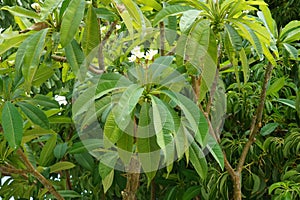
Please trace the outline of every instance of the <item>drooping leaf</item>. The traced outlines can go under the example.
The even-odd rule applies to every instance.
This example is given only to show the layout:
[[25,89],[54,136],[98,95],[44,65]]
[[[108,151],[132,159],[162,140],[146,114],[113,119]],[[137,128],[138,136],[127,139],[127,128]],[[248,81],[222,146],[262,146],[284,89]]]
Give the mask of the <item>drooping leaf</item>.
[[21,34],[16,36],[15,36],[5,39],[4,42],[0,43],[0,55],[2,55],[4,53],[8,50],[14,47],[19,47],[20,44],[27,38],[28,38],[29,34]]
[[280,98],[281,99],[277,99],[276,101],[286,105],[294,109],[296,109],[296,105],[295,107],[296,103],[296,102],[292,100],[288,99],[284,99]]
[[41,64],[39,68],[37,70],[34,76],[32,81],[32,85],[37,86],[41,86],[41,84],[45,83],[48,79],[52,77],[55,72],[54,71],[52,68],[43,63],[44,64]]
[[278,79],[271,85],[270,86],[267,90],[266,95],[271,95],[272,93],[272,95],[276,94],[284,85],[285,83],[285,79],[286,78],[282,77]]
[[159,147],[156,142],[155,134],[154,129],[154,121],[151,119],[150,114],[151,116],[150,109],[150,104],[146,102],[145,101],[142,105],[141,111],[139,117],[139,122],[137,131],[137,135],[138,139],[136,143],[138,153],[141,164],[144,171],[145,172],[148,179],[148,186],[154,177],[158,169],[160,158],[160,154]]
[[50,166],[50,173],[55,173],[56,171],[56,173],[61,171],[70,169],[76,166],[74,165],[76,164],[70,163],[72,162],[63,161],[61,162],[55,163],[54,165]]
[[40,16],[35,12],[19,6],[14,6],[10,7],[8,6],[4,6],[0,9],[9,11],[12,15],[20,17],[36,19],[39,20],[40,18]]
[[234,47],[236,51],[240,51],[242,47],[242,39],[241,37],[235,29],[230,25],[226,23],[225,25],[225,29],[228,35],[233,47]]
[[84,168],[92,172],[94,169],[94,160],[92,156],[87,152],[79,154],[74,154],[74,157],[77,162]]
[[208,171],[208,168],[206,160],[204,155],[201,149],[197,144],[193,142],[190,147],[189,150],[190,160],[193,166],[197,172],[199,176],[203,179],[205,179]]
[[53,151],[56,145],[57,138],[57,134],[53,134],[48,140],[43,147],[41,152],[39,161],[39,165],[45,167],[49,166],[49,165],[54,157]]
[[76,40],[72,40],[72,41],[70,44],[66,45],[65,49],[66,57],[68,62],[71,67],[72,70],[75,75],[81,75],[79,74],[78,73],[80,68],[83,63],[85,58],[83,53],[79,45]]
[[[288,53],[289,53],[290,57],[296,60],[298,59],[298,52],[297,48],[296,48],[293,46],[287,43],[282,43],[283,46]],[[300,32],[300,27],[299,30]]]
[[84,54],[87,55],[91,52],[91,50],[95,48],[99,43],[100,42],[99,37],[99,27],[96,13],[92,4],[90,4],[88,10],[86,18],[86,24],[83,35],[82,42],[82,46]]
[[24,61],[22,69],[22,72],[25,79],[25,87],[27,91],[29,91],[35,76],[37,72],[40,60],[44,46],[46,35],[48,31],[48,29],[44,29],[34,34],[31,38],[27,38],[31,40],[27,42],[26,50],[24,53]]
[[67,143],[60,143],[59,145],[58,143],[54,149],[54,156],[58,159],[64,158],[63,157],[65,154],[68,148],[68,147]]
[[260,131],[260,133],[262,136],[266,136],[270,134],[277,128],[279,124],[277,123],[269,123],[267,124],[263,127],[262,128]]
[[115,144],[122,136],[122,134],[124,134],[120,128],[119,128],[117,123],[115,121],[115,117],[113,113],[114,112],[110,112],[106,120],[104,128],[104,136],[105,134],[104,140],[104,144],[105,148],[108,148]]
[[35,106],[31,104],[24,102],[18,102],[17,104],[21,109],[22,111],[28,118],[33,123],[45,129],[49,129],[49,122],[47,117],[45,113],[41,110]]
[[182,14],[184,12],[190,10],[195,10],[191,7],[179,5],[172,5],[167,7],[166,7],[156,14],[156,15],[153,21],[153,25],[156,25],[165,18],[172,15]]
[[5,139],[7,140],[10,147],[15,149],[19,147],[20,146],[23,134],[23,120],[20,114],[16,108],[13,104],[7,101],[4,105],[2,112],[2,125]]
[[72,0],[69,4],[67,9],[62,17],[62,20],[60,32],[60,39],[62,47],[64,47],[68,45],[73,39],[77,31],[84,14],[85,2],[84,0]]
[[60,5],[63,0],[45,0],[43,4],[41,6],[41,12],[40,10],[41,19],[44,20],[48,17],[48,15],[52,13],[54,9],[55,9]]
[[106,193],[111,186],[114,178],[114,170],[111,170],[111,171],[106,177],[102,178],[102,184],[104,189],[104,193]]
[[201,193],[201,187],[197,186],[192,186],[188,188],[184,193],[182,197],[182,200],[190,200],[192,199]]

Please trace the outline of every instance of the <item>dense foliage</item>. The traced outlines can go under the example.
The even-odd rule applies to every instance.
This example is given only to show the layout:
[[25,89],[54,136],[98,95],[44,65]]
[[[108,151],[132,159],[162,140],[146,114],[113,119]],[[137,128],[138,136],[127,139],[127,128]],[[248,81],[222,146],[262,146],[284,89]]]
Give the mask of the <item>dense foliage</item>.
[[16,1],[7,0],[1,1],[0,42],[0,169],[2,179],[0,186],[0,198],[30,199],[137,199],[300,199],[300,72],[299,67],[300,25],[297,16],[297,1],[285,1],[287,17],[278,18],[276,1],[266,1],[270,6],[263,1],[257,0],[182,1],[178,0],[110,0],[96,1],[74,0]]

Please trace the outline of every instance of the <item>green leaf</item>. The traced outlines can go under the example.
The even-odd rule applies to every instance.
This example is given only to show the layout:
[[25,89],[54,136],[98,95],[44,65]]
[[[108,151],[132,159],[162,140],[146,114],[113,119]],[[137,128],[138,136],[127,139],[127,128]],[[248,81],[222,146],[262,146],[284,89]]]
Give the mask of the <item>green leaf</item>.
[[121,130],[125,130],[126,128],[129,124],[131,120],[131,117],[132,113],[140,99],[144,90],[145,89],[136,84],[133,84],[127,88],[123,93],[119,100],[118,104],[114,107],[113,112],[115,116],[115,120]]
[[102,184],[104,189],[104,193],[106,193],[111,186],[113,182],[114,176],[114,170],[111,170],[111,171],[106,177],[102,178]]
[[248,82],[249,78],[249,67],[248,60],[244,49],[243,47],[239,53],[240,57],[240,58],[242,65],[244,80],[245,85]]
[[29,34],[21,34],[19,35],[13,36],[9,38],[5,39],[4,40],[1,44],[0,42],[0,55],[4,54],[6,51],[14,47],[19,47],[20,44],[27,38],[28,38]]
[[253,180],[254,180],[253,189],[251,192],[253,194],[257,193],[259,190],[260,189],[261,181],[260,177],[255,174],[252,174]]
[[285,27],[284,27],[280,33],[280,41],[282,41],[286,43],[290,43],[295,41],[299,39],[300,35],[299,28],[300,30],[300,21],[295,21],[297,20],[289,22]]
[[92,156],[89,153],[85,152],[87,153],[75,154],[74,153],[74,157],[77,162],[84,168],[92,172],[94,169],[94,160]]
[[69,148],[68,153],[71,154],[77,154],[84,153],[88,151],[92,151],[98,148],[103,147],[103,140],[97,139],[84,139],[86,140],[82,140],[82,142],[77,142],[75,143]]
[[5,139],[7,140],[10,147],[15,149],[19,147],[20,146],[23,134],[23,120],[20,114],[16,108],[13,104],[9,102],[5,102],[2,112],[2,125]]
[[262,128],[260,131],[260,133],[262,136],[266,136],[270,134],[277,128],[279,124],[277,123],[269,123],[267,124],[263,127]]
[[200,147],[194,142],[193,142],[190,147],[189,150],[190,160],[195,169],[199,176],[203,179],[205,179],[208,171],[207,163],[205,157],[205,156],[202,151]]
[[100,41],[99,38],[99,27],[96,13],[92,5],[90,3],[86,17],[86,21],[85,19],[86,24],[83,35],[82,42],[82,46],[84,54],[87,55],[96,47],[97,47]]
[[277,79],[267,90],[266,95],[272,95],[270,94],[275,95],[285,84],[285,78],[284,77]]
[[156,11],[160,11],[162,8],[162,6],[155,0],[146,0],[148,1],[141,0],[137,0],[137,2],[146,6],[148,6],[156,10]]
[[98,18],[106,20],[111,22],[116,20],[119,19],[118,15],[113,12],[114,11],[109,10],[106,8],[94,8],[94,9],[96,13]]
[[190,187],[183,193],[182,200],[190,200],[192,199],[201,193],[201,186],[197,185],[196,186],[192,186]]
[[258,11],[257,14],[260,18],[261,19],[262,19],[265,26],[273,36],[273,38],[278,38],[278,33],[277,26],[275,21],[272,17],[272,15],[270,9],[269,10],[268,6],[259,6],[259,7],[261,11]]
[[117,2],[115,1],[114,0],[114,4],[117,9],[118,12],[122,19],[124,23],[127,28],[130,35],[133,35],[133,29],[134,31],[133,27],[134,28],[132,21],[133,23],[133,21],[127,9],[126,10],[124,4],[115,3]]
[[45,0],[43,4],[41,6],[41,10],[40,15],[41,13],[41,19],[44,20],[48,17],[48,15],[52,13],[54,9],[55,9],[60,5],[63,0]]
[[[293,46],[287,43],[283,43],[283,46],[288,53],[289,53],[290,57],[296,60],[298,59],[298,50]],[[300,29],[299,30],[300,32]]]
[[5,10],[6,10],[10,12],[12,15],[25,18],[30,18],[39,20],[40,18],[40,17],[36,12],[29,10],[26,9],[22,7],[16,6],[8,7],[10,6],[5,6],[0,9]]
[[57,138],[57,134],[53,134],[48,140],[43,147],[41,152],[39,161],[39,165],[45,167],[49,166],[49,165],[54,157],[53,152],[54,147],[55,149]]
[[202,11],[196,10],[190,10],[183,12],[183,14],[180,20],[179,25],[181,31],[184,32],[188,31],[195,21],[201,12]]
[[54,156],[58,159],[64,158],[63,157],[65,154],[68,148],[68,144],[66,143],[60,143],[59,145],[58,143],[54,149]]
[[152,179],[154,178],[159,165],[160,159],[160,154],[159,147],[156,142],[156,139],[154,133],[154,129],[153,125],[154,121],[150,118],[150,104],[146,102],[145,101],[142,105],[139,117],[139,122],[137,131],[137,135],[138,139],[136,143],[138,153],[141,164],[144,172],[146,172],[146,175],[148,179],[148,187]]
[[288,99],[277,99],[276,101],[286,105],[294,109],[296,109],[296,105],[295,107],[296,103],[296,102],[292,100]]
[[50,116],[52,117],[48,118],[49,123],[55,124],[66,123],[68,124],[73,123],[72,118],[63,116]]
[[208,135],[210,141],[209,141],[207,146],[206,144],[206,147],[213,156],[218,163],[221,169],[225,168],[224,167],[224,158],[222,150],[220,146],[211,135]]
[[82,196],[78,193],[72,190],[58,190],[57,192],[62,196],[66,198],[66,197],[71,198],[81,198]]
[[85,58],[80,46],[77,42],[76,40],[72,40],[72,42],[65,47],[65,52],[67,60],[72,69],[73,73],[76,75],[81,75],[79,74],[78,73],[80,68],[83,63]]
[[42,54],[44,47],[45,40],[48,29],[44,29],[36,33],[29,38],[28,37],[29,41],[26,44],[26,50],[24,53],[24,61],[22,69],[23,76],[25,77],[25,87],[27,91],[29,91],[37,71],[40,62],[40,58]]
[[168,41],[169,45],[172,45],[176,39],[177,37],[177,20],[176,16],[169,16],[168,19],[168,25],[166,29],[165,27],[165,32],[166,40]]
[[156,25],[165,18],[172,15],[182,14],[184,12],[190,10],[195,10],[194,8],[186,6],[178,5],[171,5],[164,8],[159,12],[156,15],[153,21],[153,25]]
[[32,83],[32,85],[39,87],[40,86],[44,83],[50,78],[52,77],[55,72],[54,71],[52,68],[43,63],[43,65],[42,63],[38,69],[37,69],[36,73],[33,78]]
[[62,47],[64,47],[68,45],[73,39],[77,31],[81,21],[82,20],[84,15],[85,1],[83,0],[72,0],[69,4],[63,16],[61,25],[60,34],[60,39]]
[[37,94],[37,95],[33,97],[33,98],[29,100],[29,102],[33,102],[33,103],[46,108],[59,108],[59,106],[58,102],[53,99],[50,97],[43,95]]
[[226,23],[225,25],[225,29],[229,36],[230,41],[232,45],[235,49],[236,51],[240,51],[242,48],[242,39],[241,37],[235,29],[230,25]]
[[41,110],[35,106],[31,104],[24,102],[18,102],[17,104],[21,109],[26,116],[30,119],[31,122],[45,129],[49,129],[49,122],[47,117],[45,113]]
[[70,169],[76,166],[76,165],[70,162],[64,161],[56,163],[54,165],[50,166],[50,173],[55,173],[55,172],[57,173],[61,171]]
[[115,117],[113,113],[114,112],[110,112],[106,120],[104,127],[104,136],[105,134],[104,144],[105,148],[109,148],[113,145],[121,138],[124,133],[123,132],[118,126],[118,125],[115,121]]

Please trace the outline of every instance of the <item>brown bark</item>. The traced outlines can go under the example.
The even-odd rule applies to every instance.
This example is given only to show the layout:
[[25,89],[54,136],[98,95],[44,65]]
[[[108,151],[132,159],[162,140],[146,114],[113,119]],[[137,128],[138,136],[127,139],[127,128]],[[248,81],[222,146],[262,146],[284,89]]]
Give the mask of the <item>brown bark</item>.
[[21,159],[24,163],[27,168],[28,172],[30,173],[41,182],[46,189],[57,199],[60,200],[64,200],[64,199],[56,190],[53,186],[43,175],[38,172],[30,162],[27,157],[21,149],[18,149],[17,152]]
[[131,161],[127,170],[128,170],[127,175],[127,182],[125,190],[122,192],[123,200],[136,200],[136,194],[139,187],[140,169],[140,164],[138,160],[134,157],[132,157]]

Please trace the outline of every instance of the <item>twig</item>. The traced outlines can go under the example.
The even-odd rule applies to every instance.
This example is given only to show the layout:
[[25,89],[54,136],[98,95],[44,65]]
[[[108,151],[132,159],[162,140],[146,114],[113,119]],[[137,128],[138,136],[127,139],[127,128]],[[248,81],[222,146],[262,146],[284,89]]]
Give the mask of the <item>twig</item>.
[[159,24],[160,32],[160,56],[164,56],[164,52],[165,46],[164,42],[165,40],[165,35],[164,22],[161,21]]
[[117,23],[117,21],[113,21],[109,29],[102,40],[101,41],[99,47],[98,57],[99,67],[100,70],[104,70],[105,68],[104,58],[103,51],[105,45],[111,35],[116,27]]
[[43,185],[56,199],[60,200],[64,200],[64,198],[57,192],[53,186],[43,175],[38,172],[30,162],[22,150],[19,148],[17,151],[17,153],[20,157],[24,163],[27,168],[28,172],[30,173],[40,181]]
[[2,166],[0,166],[0,171],[3,175],[7,176],[11,176],[13,174],[17,174],[21,176],[26,179],[28,179],[28,177],[26,173],[27,173],[29,172],[25,169],[22,170],[10,167]]

